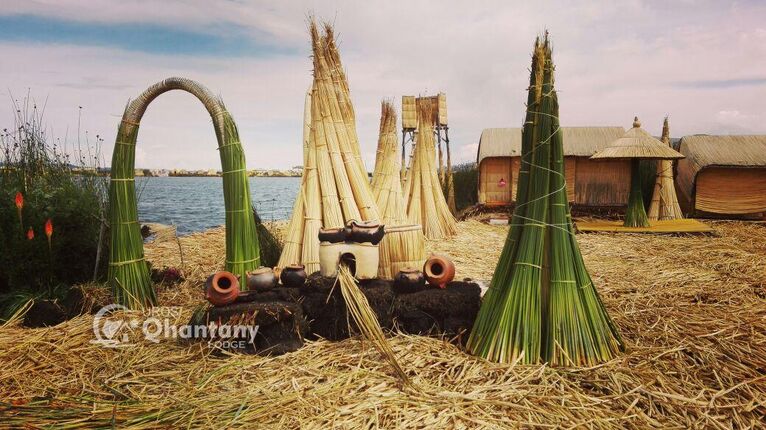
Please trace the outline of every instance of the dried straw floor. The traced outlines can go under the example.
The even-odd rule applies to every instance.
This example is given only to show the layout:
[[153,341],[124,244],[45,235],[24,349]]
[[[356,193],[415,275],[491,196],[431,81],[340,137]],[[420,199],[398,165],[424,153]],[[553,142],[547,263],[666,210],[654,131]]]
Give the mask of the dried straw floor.
[[652,233],[656,234],[679,233],[713,233],[715,230],[710,226],[698,220],[688,219],[664,220],[650,221],[650,227],[625,227],[623,221],[614,221],[593,219],[581,220],[576,222],[576,226],[579,232],[604,232],[627,233]]
[[[398,335],[391,340],[400,362],[421,391],[402,392],[391,370],[375,351],[355,339],[334,343],[323,341],[310,343],[298,352],[271,358],[247,356],[214,357],[199,345],[187,346],[166,339],[157,344],[142,342],[120,351],[90,345],[92,316],[85,315],[52,328],[26,329],[11,324],[0,329],[0,427],[36,427],[89,428],[95,427],[168,428],[512,428],[516,427],[653,428],[749,428],[763,426],[766,413],[766,225],[712,221],[719,236],[658,236],[634,234],[590,234],[577,236],[587,264],[606,305],[628,344],[626,354],[595,368],[565,369],[540,365],[518,366],[495,365],[464,354],[459,348],[439,339]],[[491,226],[472,220],[459,223],[458,237],[430,244],[433,250],[450,253],[456,259],[459,277],[490,278],[508,227]],[[183,306],[176,320],[185,322],[193,306],[203,300],[199,288],[205,275],[223,260],[223,236],[220,229],[182,239],[188,280],[179,287],[159,287],[162,304]],[[149,245],[147,256],[157,264],[177,265],[178,253],[175,242]]]

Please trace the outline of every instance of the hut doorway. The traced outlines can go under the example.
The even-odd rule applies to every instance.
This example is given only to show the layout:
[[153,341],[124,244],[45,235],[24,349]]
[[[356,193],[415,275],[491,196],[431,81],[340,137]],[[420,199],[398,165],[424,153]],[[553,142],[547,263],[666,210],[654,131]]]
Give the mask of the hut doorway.
[[484,202],[486,206],[499,206],[511,204],[514,179],[512,169],[512,159],[509,157],[493,157],[484,159],[479,167],[480,182],[479,193],[479,200]]

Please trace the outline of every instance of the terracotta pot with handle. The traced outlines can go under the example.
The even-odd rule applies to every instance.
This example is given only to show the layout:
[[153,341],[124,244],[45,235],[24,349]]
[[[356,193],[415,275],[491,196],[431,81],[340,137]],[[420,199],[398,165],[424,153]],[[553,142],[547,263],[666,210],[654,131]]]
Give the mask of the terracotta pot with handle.
[[223,271],[219,271],[210,276],[206,282],[206,297],[209,302],[215,306],[221,306],[229,304],[235,301],[239,294],[239,282],[236,276],[229,272]]
[[445,288],[447,284],[453,280],[455,275],[455,267],[453,261],[444,255],[432,254],[426,261],[423,269],[426,279],[430,285],[440,288]]

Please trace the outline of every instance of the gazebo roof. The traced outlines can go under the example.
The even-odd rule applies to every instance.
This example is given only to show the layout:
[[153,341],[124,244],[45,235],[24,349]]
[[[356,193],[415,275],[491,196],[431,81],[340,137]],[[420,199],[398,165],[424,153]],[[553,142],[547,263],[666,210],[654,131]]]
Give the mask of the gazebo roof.
[[685,158],[682,154],[676,151],[664,143],[655,138],[641,128],[641,124],[636,116],[634,120],[633,127],[629,130],[621,137],[614,141],[607,147],[592,156],[591,159],[631,159],[635,158],[644,159],[676,159]]

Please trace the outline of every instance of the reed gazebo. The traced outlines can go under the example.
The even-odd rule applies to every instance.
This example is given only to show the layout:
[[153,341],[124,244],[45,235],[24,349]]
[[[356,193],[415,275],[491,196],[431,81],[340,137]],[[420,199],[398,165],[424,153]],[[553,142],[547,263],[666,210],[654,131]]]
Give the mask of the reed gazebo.
[[642,129],[638,117],[635,117],[632,128],[625,133],[622,137],[616,140],[603,150],[590,157],[595,160],[616,159],[631,159],[631,183],[624,225],[626,227],[650,227],[649,219],[644,206],[640,178],[640,160],[670,160],[683,158],[684,156],[667,145],[658,140]]

